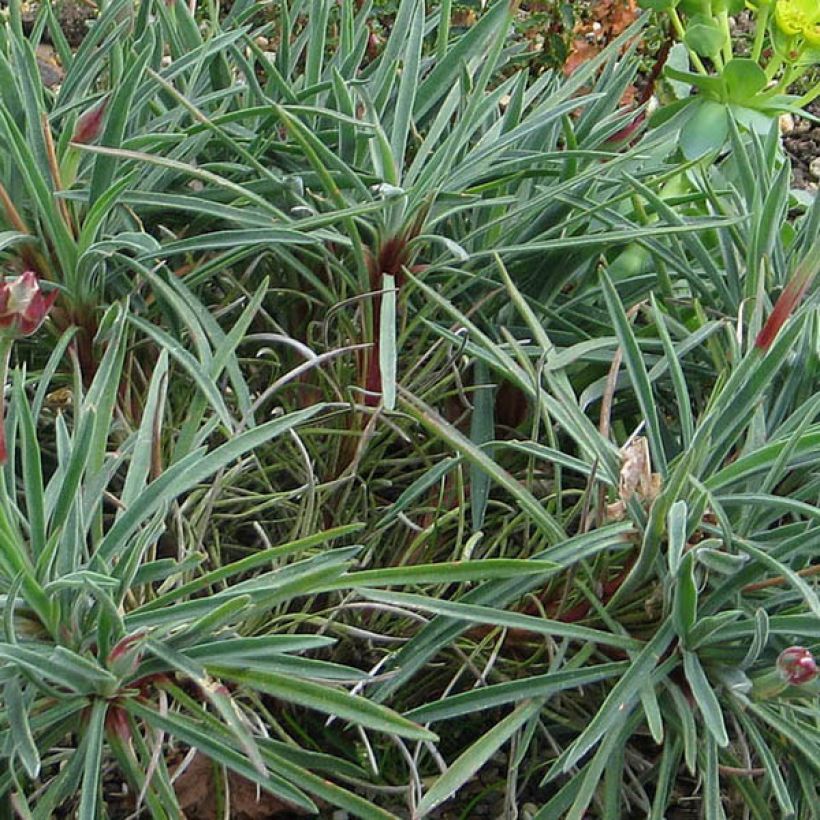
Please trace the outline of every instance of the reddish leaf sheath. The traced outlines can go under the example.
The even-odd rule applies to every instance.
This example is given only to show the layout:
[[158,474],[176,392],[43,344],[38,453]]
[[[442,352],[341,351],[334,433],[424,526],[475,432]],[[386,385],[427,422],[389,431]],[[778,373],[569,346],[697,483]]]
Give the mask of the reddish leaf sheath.
[[812,282],[820,266],[820,238],[814,243],[777,300],[774,308],[755,340],[755,347],[764,352],[768,350],[782,327],[799,304]]

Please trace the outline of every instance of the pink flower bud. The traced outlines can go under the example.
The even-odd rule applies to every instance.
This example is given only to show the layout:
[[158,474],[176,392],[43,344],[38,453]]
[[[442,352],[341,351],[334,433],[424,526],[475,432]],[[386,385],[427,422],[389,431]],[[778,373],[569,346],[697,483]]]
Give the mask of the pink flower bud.
[[58,295],[56,289],[47,295],[42,292],[36,275],[31,271],[26,271],[14,281],[0,283],[0,333],[9,336],[30,336],[41,326]]
[[88,144],[96,140],[102,130],[103,118],[110,98],[106,96],[100,103],[80,116],[76,123],[72,139],[73,142],[81,144]]
[[817,664],[811,652],[803,646],[791,646],[781,652],[777,660],[777,668],[784,681],[796,686],[808,683],[814,679],[818,672]]
[[382,43],[381,39],[377,33],[371,31],[367,41],[367,54],[370,59],[373,60],[379,55]]

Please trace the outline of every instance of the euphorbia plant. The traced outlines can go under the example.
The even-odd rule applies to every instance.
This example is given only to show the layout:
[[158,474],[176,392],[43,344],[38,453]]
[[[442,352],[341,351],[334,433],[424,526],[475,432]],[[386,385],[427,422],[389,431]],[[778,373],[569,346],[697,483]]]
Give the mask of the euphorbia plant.
[[685,54],[683,65],[666,64],[666,77],[688,88],[678,100],[661,108],[652,121],[657,124],[680,112],[681,147],[687,158],[693,159],[720,149],[728,138],[730,116],[747,129],[765,133],[773,119],[785,112],[799,112],[820,93],[817,86],[802,96],[790,95],[788,90],[820,60],[820,6],[813,0],[760,0],[753,6],[755,31],[751,54],[747,56],[737,52],[730,27],[729,17],[744,10],[744,0],[638,0],[642,6],[667,15]]

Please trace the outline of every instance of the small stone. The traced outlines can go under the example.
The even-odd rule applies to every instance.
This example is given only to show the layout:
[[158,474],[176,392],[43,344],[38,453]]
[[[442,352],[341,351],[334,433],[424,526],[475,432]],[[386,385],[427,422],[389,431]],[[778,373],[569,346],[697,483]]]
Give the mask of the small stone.
[[779,118],[779,126],[781,134],[787,134],[794,131],[795,125],[793,116],[789,113],[784,113]]
[[259,36],[255,38],[255,42],[257,46],[264,50],[267,50],[270,43],[269,39],[263,36]]
[[811,161],[809,168],[810,173],[815,180],[820,180],[820,155]]

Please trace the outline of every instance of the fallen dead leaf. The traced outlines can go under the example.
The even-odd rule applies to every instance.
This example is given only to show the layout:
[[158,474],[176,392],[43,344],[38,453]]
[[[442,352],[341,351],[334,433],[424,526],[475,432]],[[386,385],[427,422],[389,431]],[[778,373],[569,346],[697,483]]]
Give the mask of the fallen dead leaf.
[[[197,753],[190,764],[174,784],[177,798],[187,820],[221,820],[216,813],[217,806],[213,796],[215,788],[214,777],[221,776],[209,758],[201,753]],[[231,820],[257,820],[295,818],[306,815],[293,806],[258,788],[255,783],[233,772],[228,772],[228,783]]]

